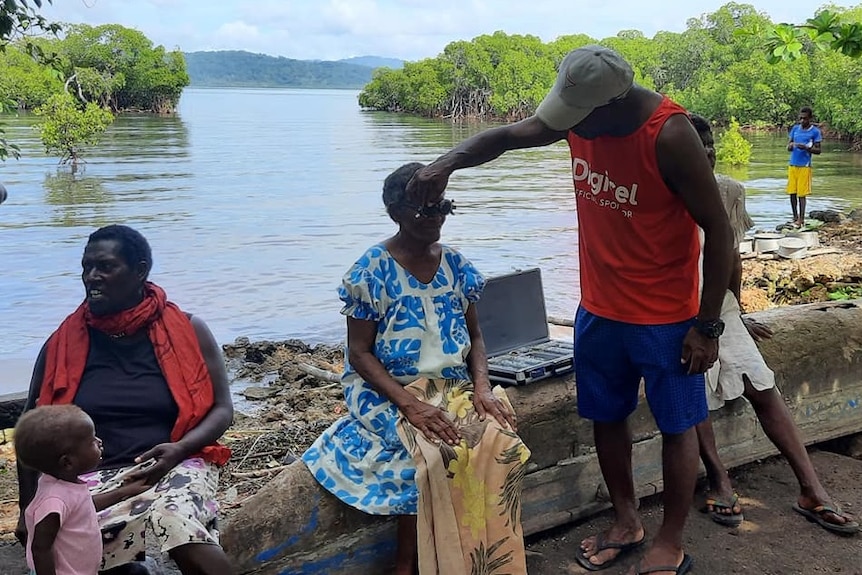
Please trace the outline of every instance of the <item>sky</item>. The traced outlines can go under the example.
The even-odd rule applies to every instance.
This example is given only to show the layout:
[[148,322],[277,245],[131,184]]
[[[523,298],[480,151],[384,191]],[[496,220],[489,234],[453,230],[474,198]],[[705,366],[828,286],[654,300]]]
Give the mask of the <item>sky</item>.
[[[44,3],[42,13],[52,21],[92,24],[118,23],[141,31],[157,44],[186,51],[209,50],[243,50],[291,58],[332,60],[364,55],[372,55],[412,60],[437,56],[450,41],[467,40],[499,30],[512,34],[533,34],[547,42],[562,35],[585,33],[597,39],[615,35],[621,30],[636,29],[651,37],[658,31],[683,31],[689,18],[714,11],[727,2],[719,0],[607,0],[601,1],[567,0],[53,0],[53,4]],[[811,16],[820,4],[797,0],[759,0],[752,4],[775,22],[802,22]]]

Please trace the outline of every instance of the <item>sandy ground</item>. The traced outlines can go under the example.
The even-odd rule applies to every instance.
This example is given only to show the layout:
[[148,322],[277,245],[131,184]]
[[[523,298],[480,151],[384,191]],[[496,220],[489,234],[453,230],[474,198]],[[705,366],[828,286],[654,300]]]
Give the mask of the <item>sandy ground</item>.
[[[698,575],[762,574],[767,575],[816,575],[830,573],[862,575],[862,536],[844,537],[828,533],[792,511],[791,507],[797,494],[797,486],[789,466],[779,457],[739,468],[732,472],[736,486],[742,497],[746,519],[739,529],[730,529],[718,526],[705,515],[693,509],[688,523],[685,541],[687,552],[696,560],[692,573]],[[530,575],[561,575],[587,573],[574,560],[574,550],[582,539],[609,526],[612,517],[606,513],[589,520],[571,524],[530,538],[528,542],[528,571]],[[847,512],[862,514],[862,461],[823,451],[812,451],[812,458],[826,487]],[[0,543],[0,575],[26,575],[22,547],[9,541]],[[642,500],[641,508],[648,534],[654,534],[661,519],[660,496]],[[634,555],[603,572],[610,574],[626,573],[625,568],[637,561]],[[175,570],[160,570],[155,575],[175,575]]]
[[[862,575],[862,536],[843,537],[829,533],[795,513],[791,507],[798,493],[798,487],[791,470],[783,458],[772,458],[763,463],[748,465],[733,471],[732,475],[744,507],[745,521],[739,529],[729,529],[713,523],[708,515],[693,509],[688,522],[685,539],[686,551],[695,559],[693,573],[700,575],[759,574],[772,575],[813,575],[827,573],[840,573],[846,575]],[[574,553],[581,540],[600,530],[607,529],[611,522],[611,513],[606,513],[594,518],[536,536],[529,541],[528,572],[532,575],[551,575],[588,573],[574,561]],[[862,513],[862,461],[826,452],[818,451],[811,454],[825,486],[846,512]],[[642,500],[642,513],[649,536],[656,533],[662,517],[660,495]],[[626,573],[626,569],[637,561],[638,555],[633,555],[604,572],[609,574]]]

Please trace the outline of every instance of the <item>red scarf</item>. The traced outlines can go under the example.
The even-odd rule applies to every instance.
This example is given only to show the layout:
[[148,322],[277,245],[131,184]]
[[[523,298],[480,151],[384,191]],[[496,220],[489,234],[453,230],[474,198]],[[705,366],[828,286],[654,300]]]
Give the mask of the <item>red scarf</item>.
[[[164,290],[150,281],[144,285],[144,300],[135,307],[109,316],[93,316],[85,301],[61,324],[48,342],[45,371],[37,405],[72,404],[83,375],[89,348],[88,326],[111,335],[131,335],[146,328],[160,367],[179,410],[177,419],[171,433],[171,442],[177,442],[200,423],[214,405],[213,384],[204,360],[195,331],[188,316],[173,303],[168,302]],[[230,449],[216,443],[204,448],[197,456],[218,465],[224,465],[230,457]]]

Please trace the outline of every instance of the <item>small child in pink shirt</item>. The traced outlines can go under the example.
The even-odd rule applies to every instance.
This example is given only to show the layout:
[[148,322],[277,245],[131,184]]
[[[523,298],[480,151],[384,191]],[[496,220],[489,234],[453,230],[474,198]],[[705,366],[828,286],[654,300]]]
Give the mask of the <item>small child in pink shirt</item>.
[[96,468],[101,460],[102,452],[101,440],[95,435],[94,425],[90,417],[75,405],[40,406],[25,413],[16,424],[14,439],[16,455],[21,464],[41,472],[36,493],[25,509],[24,516],[27,532],[26,556],[29,568],[37,575],[97,575],[102,559],[102,540],[97,518],[97,511],[145,491],[148,487],[141,482],[124,485],[110,492],[91,498],[87,485],[79,480],[78,476]]

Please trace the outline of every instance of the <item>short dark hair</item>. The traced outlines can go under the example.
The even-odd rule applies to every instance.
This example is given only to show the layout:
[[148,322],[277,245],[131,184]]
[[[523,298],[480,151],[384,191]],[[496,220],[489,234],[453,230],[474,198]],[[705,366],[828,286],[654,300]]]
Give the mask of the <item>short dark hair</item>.
[[711,133],[712,129],[708,121],[704,117],[697,114],[690,114],[690,120],[696,130],[698,134]]
[[800,113],[806,113],[813,117],[813,111],[811,107],[809,106],[804,106],[800,109]]
[[150,245],[144,236],[136,230],[128,226],[117,224],[113,224],[100,228],[91,234],[88,239],[88,244],[96,241],[107,240],[117,241],[120,246],[120,253],[128,266],[133,267],[144,261],[148,274],[152,267],[152,254]]
[[41,406],[25,412],[19,419],[15,427],[14,436],[14,446],[17,460],[24,466],[54,476],[59,470],[59,462],[61,457],[71,452],[82,438],[80,433],[75,432],[74,425],[83,420],[82,416],[87,414],[77,406],[72,404]]
[[384,181],[382,197],[384,205],[391,218],[392,214],[391,208],[399,204],[403,204],[406,199],[406,190],[408,184],[417,171],[424,167],[424,164],[417,162],[411,162],[401,166],[388,175]]

